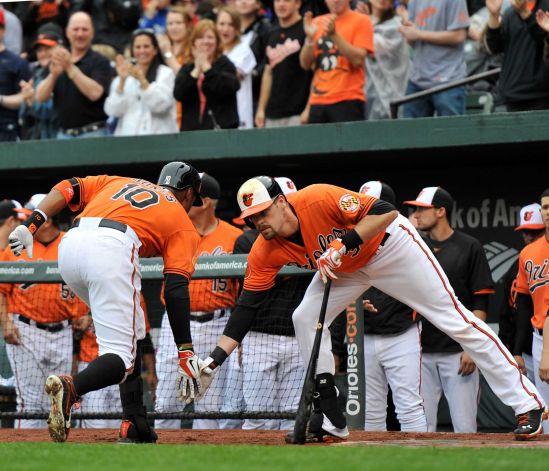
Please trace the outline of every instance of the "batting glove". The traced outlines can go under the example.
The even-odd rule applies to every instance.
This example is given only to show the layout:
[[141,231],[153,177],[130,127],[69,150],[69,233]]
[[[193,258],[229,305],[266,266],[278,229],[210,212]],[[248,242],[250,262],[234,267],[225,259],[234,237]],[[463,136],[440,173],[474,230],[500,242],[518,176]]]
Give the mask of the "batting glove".
[[318,270],[323,281],[325,284],[329,278],[332,279],[337,279],[337,277],[333,271],[341,266],[342,263],[341,258],[346,252],[346,247],[341,241],[341,239],[335,239],[329,244],[328,248],[317,261]]
[[200,383],[201,387],[199,392],[195,398],[196,401],[201,400],[204,396],[206,392],[214,378],[215,373],[217,372],[217,368],[213,365],[214,361],[210,356],[205,360],[199,360],[200,368]]
[[195,398],[200,392],[201,387],[200,382],[200,378],[201,374],[200,369],[200,364],[201,360],[190,350],[179,351],[179,366],[178,370],[179,376],[177,380],[177,392],[179,400],[188,404],[192,403]]
[[11,232],[8,239],[10,248],[14,255],[19,256],[22,254],[22,250],[25,249],[29,258],[32,258],[33,254],[33,236],[28,227],[24,225],[19,225]]

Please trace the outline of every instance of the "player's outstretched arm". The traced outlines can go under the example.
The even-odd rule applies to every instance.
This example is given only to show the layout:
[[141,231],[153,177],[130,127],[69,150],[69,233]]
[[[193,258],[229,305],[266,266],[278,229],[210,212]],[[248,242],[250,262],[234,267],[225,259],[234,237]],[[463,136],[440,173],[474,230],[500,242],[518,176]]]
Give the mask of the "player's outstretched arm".
[[200,379],[202,387],[200,394],[196,399],[200,399],[204,394],[219,367],[238,346],[250,329],[256,316],[257,311],[267,295],[268,291],[249,291],[244,288],[238,300],[237,306],[232,313],[224,330],[223,334],[218,341],[216,346],[206,360],[201,361],[201,374]]
[[65,198],[59,190],[53,188],[46,197],[25,221],[11,232],[8,239],[11,251],[17,256],[20,256],[23,250],[26,249],[28,257],[32,259],[33,253],[33,237],[36,232],[48,219],[48,218],[57,214],[67,205]]

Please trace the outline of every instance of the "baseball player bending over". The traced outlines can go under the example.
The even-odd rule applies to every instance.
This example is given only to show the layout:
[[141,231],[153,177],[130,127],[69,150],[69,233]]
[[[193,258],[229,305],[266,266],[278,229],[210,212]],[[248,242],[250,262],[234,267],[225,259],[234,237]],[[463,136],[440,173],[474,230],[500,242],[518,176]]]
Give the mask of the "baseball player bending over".
[[67,206],[73,211],[82,211],[62,240],[59,249],[59,267],[62,278],[91,309],[99,348],[99,357],[89,363],[88,367],[73,377],[52,375],[47,378],[45,389],[52,403],[47,426],[54,441],[64,442],[70,430],[71,408],[82,394],[119,383],[124,419],[121,426],[119,440],[133,442],[154,442],[158,438],[147,422],[143,399],[143,386],[141,378],[141,347],[145,332],[144,314],[140,306],[141,278],[139,257],[163,256],[164,264],[166,308],[179,353],[179,393],[182,400],[189,401],[200,395],[200,361],[193,351],[190,331],[188,282],[194,270],[195,255],[199,238],[187,214],[192,205],[201,205],[199,174],[193,167],[182,162],[172,162],[163,167],[157,185],[141,179],[103,175],[59,181],[26,221],[10,234],[10,246],[15,255],[21,255],[23,249],[32,257],[33,235],[51,217]]
[[517,439],[530,439],[541,433],[543,420],[547,415],[545,402],[531,382],[522,375],[513,357],[489,327],[461,304],[442,269],[411,223],[386,202],[342,188],[325,184],[312,185],[286,197],[272,178],[261,176],[246,181],[238,191],[237,198],[243,217],[255,225],[261,234],[254,244],[250,253],[243,290],[223,335],[202,368],[202,388],[206,387],[216,369],[238,345],[248,330],[262,301],[271,287],[280,268],[288,263],[318,270],[292,317],[304,365],[308,364],[324,290],[323,283],[330,277],[333,281],[326,313],[326,321],[318,360],[316,384],[324,417],[321,427],[308,429],[312,439],[322,440],[326,437],[348,438],[345,415],[337,406],[337,391],[334,384],[334,363],[328,326],[338,313],[372,285],[414,309],[461,344],[482,371],[491,387],[504,403],[512,407],[520,420],[514,432]]

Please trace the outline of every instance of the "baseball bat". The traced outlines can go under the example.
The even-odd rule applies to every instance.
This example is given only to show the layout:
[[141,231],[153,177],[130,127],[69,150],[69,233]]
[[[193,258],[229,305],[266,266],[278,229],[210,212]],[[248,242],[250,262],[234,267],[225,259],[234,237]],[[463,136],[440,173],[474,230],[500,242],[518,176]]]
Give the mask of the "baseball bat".
[[293,436],[293,443],[298,444],[304,444],[306,440],[307,425],[311,414],[311,408],[313,400],[313,396],[315,391],[315,381],[317,364],[322,336],[323,329],[327,307],[328,299],[332,281],[329,277],[325,286],[316,332],[309,362],[305,377],[304,384],[297,412]]

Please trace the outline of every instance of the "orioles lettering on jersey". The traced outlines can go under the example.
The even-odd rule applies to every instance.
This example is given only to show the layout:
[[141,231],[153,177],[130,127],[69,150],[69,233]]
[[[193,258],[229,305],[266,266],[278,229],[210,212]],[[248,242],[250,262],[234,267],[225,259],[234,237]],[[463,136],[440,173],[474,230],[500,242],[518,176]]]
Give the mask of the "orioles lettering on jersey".
[[536,265],[532,260],[528,260],[525,262],[524,269],[528,277],[528,283],[530,292],[533,293],[537,289],[549,282],[549,274],[548,265],[549,259],[545,259],[542,264]]
[[544,324],[549,308],[549,242],[545,236],[540,238],[524,247],[521,252],[519,258],[519,268],[515,286],[517,292],[531,296],[534,307],[534,314],[531,321],[533,326],[538,329],[543,329]]

